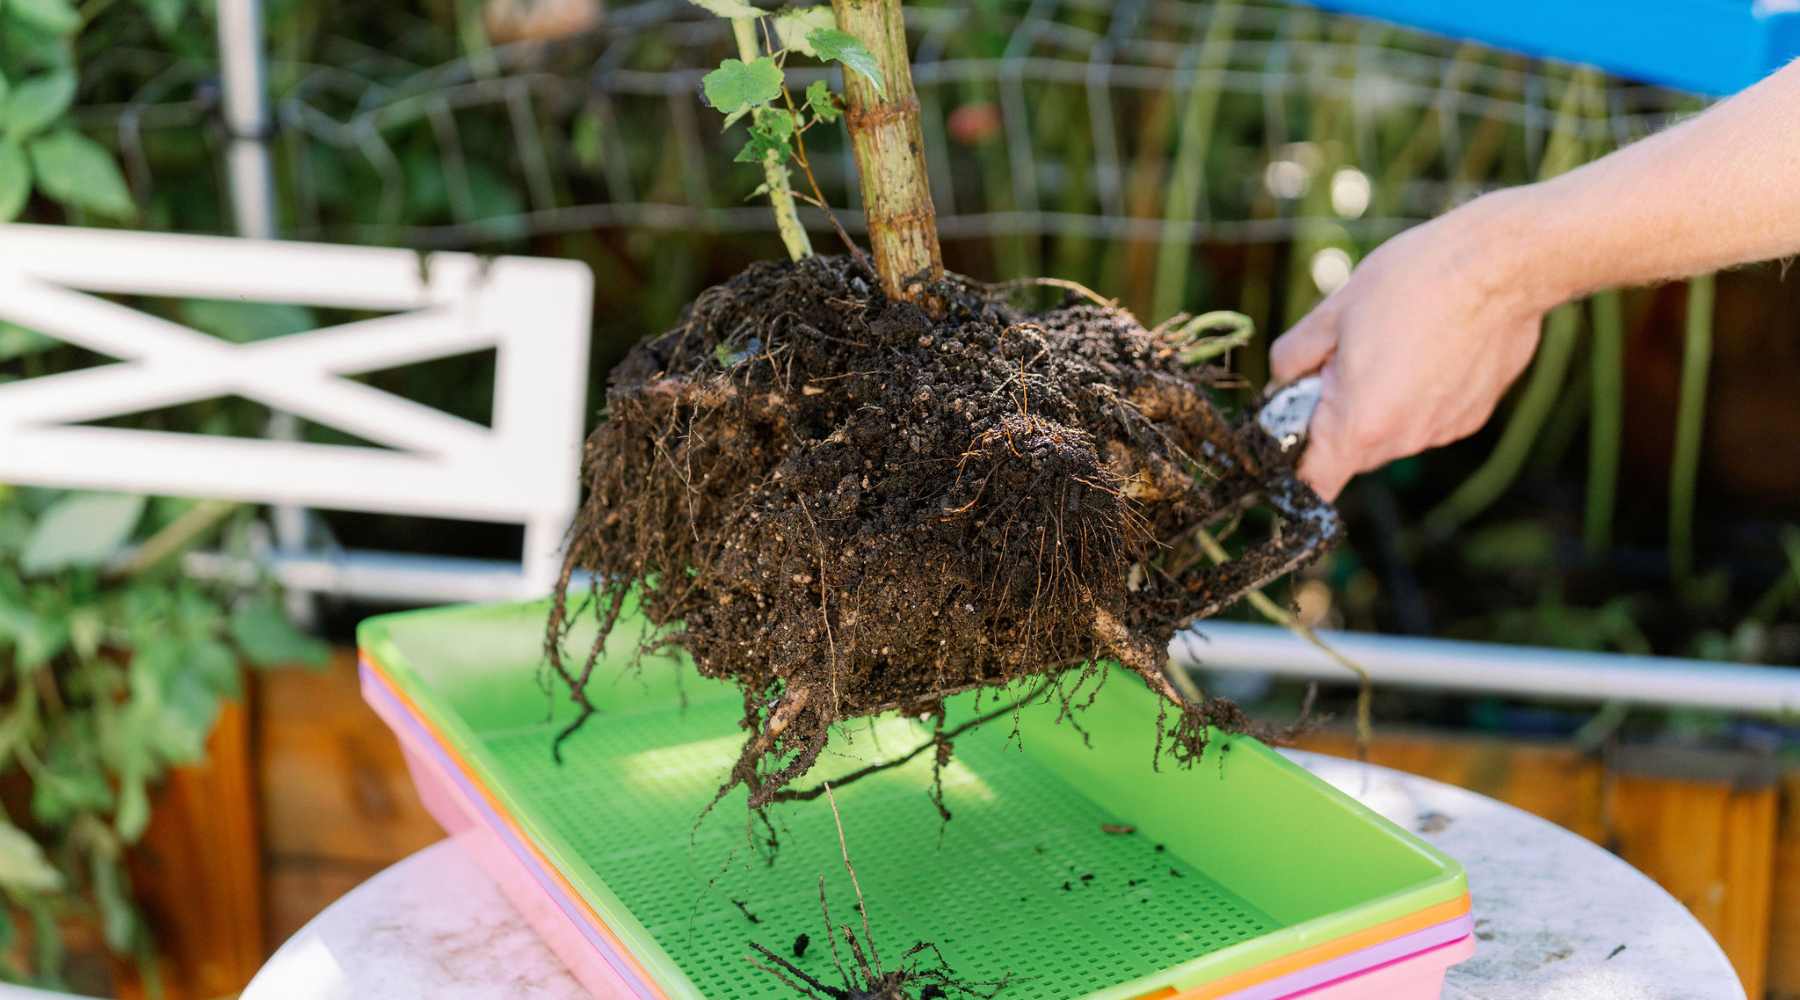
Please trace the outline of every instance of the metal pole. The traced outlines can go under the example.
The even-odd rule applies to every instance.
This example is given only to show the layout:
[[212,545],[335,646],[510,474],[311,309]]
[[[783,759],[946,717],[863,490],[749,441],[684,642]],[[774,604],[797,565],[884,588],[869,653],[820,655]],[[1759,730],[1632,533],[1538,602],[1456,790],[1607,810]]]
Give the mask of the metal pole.
[[[1582,652],[1474,642],[1324,631],[1320,638],[1368,671],[1376,684],[1584,701],[1701,708],[1741,713],[1773,715],[1800,713],[1800,669],[1636,655]],[[1347,680],[1346,670],[1308,643],[1278,627],[1213,621],[1177,635],[1169,648],[1176,664],[1188,668],[1264,673],[1278,676],[1330,681]]]
[[[268,143],[273,128],[269,109],[262,38],[263,21],[261,0],[219,0],[217,11],[225,129],[228,137],[227,169],[235,226],[239,237],[273,240],[277,235],[273,169]],[[306,545],[308,510],[294,506],[277,506],[272,509],[276,543],[283,552],[300,552]],[[296,440],[300,437],[299,420],[291,414],[277,413],[270,418],[265,435],[273,439]],[[313,617],[311,603],[303,594],[289,593],[288,612],[303,622]]]

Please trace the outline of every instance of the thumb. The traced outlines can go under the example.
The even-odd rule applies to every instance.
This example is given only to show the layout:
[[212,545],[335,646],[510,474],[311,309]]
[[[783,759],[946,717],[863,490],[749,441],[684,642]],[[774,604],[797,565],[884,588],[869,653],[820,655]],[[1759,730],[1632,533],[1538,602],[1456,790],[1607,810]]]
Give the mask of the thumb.
[[1352,443],[1353,433],[1332,373],[1328,372],[1323,385],[1320,401],[1311,421],[1305,446],[1297,471],[1298,476],[1327,501],[1333,501],[1347,483],[1361,468],[1361,457]]
[[1275,382],[1281,384],[1291,382],[1321,368],[1334,351],[1337,343],[1337,325],[1334,317],[1320,308],[1308,313],[1300,322],[1273,342],[1270,353],[1271,373]]

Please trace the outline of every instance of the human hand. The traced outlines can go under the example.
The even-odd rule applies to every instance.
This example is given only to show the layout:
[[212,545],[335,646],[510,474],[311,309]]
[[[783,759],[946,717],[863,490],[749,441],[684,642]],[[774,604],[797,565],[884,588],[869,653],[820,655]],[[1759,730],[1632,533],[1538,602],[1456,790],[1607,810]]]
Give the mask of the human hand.
[[1480,428],[1535,352],[1543,313],[1560,299],[1548,276],[1533,273],[1538,256],[1519,247],[1517,208],[1492,194],[1390,239],[1363,261],[1351,278],[1272,344],[1271,367],[1276,383],[1287,383],[1318,370],[1322,391],[1298,472],[1324,498],[1333,500],[1353,475],[1380,467],[1390,461],[1466,437]]

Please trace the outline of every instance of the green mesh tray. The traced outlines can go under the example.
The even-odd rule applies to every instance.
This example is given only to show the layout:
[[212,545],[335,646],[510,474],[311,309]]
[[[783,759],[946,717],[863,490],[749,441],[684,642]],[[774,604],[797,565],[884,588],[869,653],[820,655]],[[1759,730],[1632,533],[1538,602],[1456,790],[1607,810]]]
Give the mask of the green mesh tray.
[[[942,783],[953,821],[943,825],[929,800],[930,756],[845,787],[836,795],[879,947],[888,961],[917,941],[933,941],[961,978],[984,980],[1011,974],[1008,999],[1123,998],[1200,986],[1467,895],[1461,866],[1253,740],[1223,737],[1197,768],[1151,767],[1157,699],[1122,672],[1109,680],[1076,726],[1055,723],[1055,706],[1033,706],[1012,726],[1003,720],[959,738]],[[564,748],[565,764],[551,761],[551,736],[569,716],[566,699],[548,694],[538,670],[545,604],[425,610],[370,619],[358,631],[365,656],[415,707],[483,786],[671,997],[781,997],[790,995],[744,962],[752,940],[787,956],[802,932],[814,943],[797,965],[828,977],[817,882],[824,875],[835,919],[855,914],[830,812],[823,800],[777,807],[780,851],[772,867],[752,848],[741,789],[695,825],[742,743],[740,696],[671,659],[647,658],[634,670],[635,626],[617,629],[590,692],[600,711]],[[836,738],[816,774],[842,773],[920,743],[928,731],[913,721],[889,717]],[[973,693],[953,703],[952,718],[972,713]],[[1105,833],[1102,824],[1130,824],[1132,834]]]

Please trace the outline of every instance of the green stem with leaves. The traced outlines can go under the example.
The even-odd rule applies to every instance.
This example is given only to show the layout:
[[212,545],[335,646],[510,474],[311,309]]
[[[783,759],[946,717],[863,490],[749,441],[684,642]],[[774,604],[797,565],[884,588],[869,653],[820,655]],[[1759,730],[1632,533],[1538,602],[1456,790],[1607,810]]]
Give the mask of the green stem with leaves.
[[[766,188],[776,222],[778,232],[791,259],[797,261],[813,254],[810,240],[799,217],[790,181],[790,175],[780,152],[772,150],[763,154],[762,161]],[[748,64],[762,56],[757,35],[757,17],[737,17],[730,20],[741,59]],[[760,121],[767,112],[763,108],[753,112],[753,121]]]

